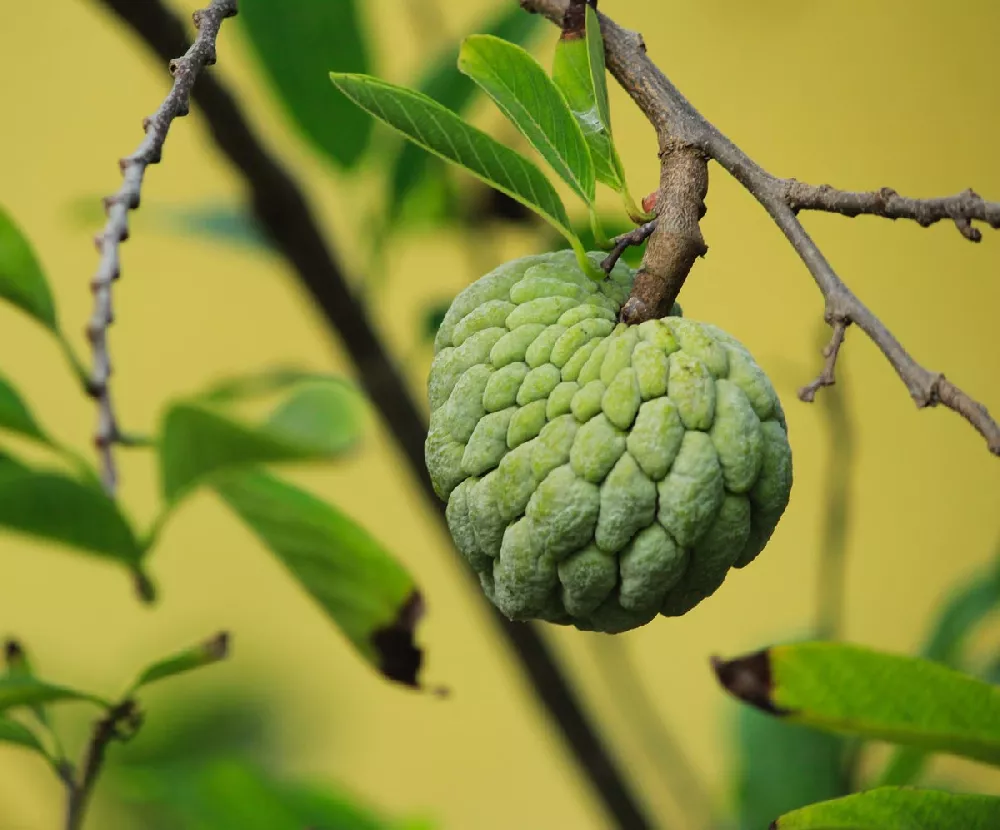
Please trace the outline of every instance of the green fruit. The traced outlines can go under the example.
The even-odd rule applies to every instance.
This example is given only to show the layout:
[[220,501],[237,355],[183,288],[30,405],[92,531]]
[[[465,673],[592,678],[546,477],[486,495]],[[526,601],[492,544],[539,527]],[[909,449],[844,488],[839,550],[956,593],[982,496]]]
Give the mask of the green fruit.
[[740,342],[711,325],[673,316],[632,327],[614,323],[630,291],[635,272],[620,263],[601,285],[587,278],[570,251],[516,259],[478,280],[456,297],[439,328],[428,386],[431,416],[425,459],[436,493],[447,502],[447,522],[458,547],[477,574],[490,600],[511,619],[537,619],[613,633],[643,625],[657,615],[680,616],[717,590],[731,568],[747,566],[767,543],[788,502],[792,480],[791,452],[780,402],[767,377]]

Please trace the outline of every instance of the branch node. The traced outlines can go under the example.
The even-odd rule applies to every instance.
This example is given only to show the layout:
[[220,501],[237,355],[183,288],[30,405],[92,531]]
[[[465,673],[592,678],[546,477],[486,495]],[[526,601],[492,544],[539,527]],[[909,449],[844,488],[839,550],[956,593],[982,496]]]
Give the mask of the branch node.
[[819,376],[812,382],[799,390],[798,397],[804,402],[810,403],[814,401],[817,391],[821,388],[836,385],[835,368],[850,320],[844,316],[834,315],[827,312],[826,320],[833,328],[833,333],[831,339],[822,352],[825,359],[824,366]]

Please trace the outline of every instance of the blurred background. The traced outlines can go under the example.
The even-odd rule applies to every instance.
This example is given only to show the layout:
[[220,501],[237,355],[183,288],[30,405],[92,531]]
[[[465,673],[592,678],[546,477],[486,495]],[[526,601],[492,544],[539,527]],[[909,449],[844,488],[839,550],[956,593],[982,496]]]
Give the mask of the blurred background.
[[[287,474],[369,528],[415,575],[429,606],[418,636],[426,651],[425,680],[450,691],[446,698],[385,683],[350,647],[252,536],[208,493],[197,494],[168,525],[150,566],[162,597],[153,608],[139,605],[119,568],[13,535],[0,537],[0,633],[26,642],[45,677],[113,695],[148,656],[177,649],[224,628],[235,635],[232,659],[146,695],[148,729],[126,748],[116,748],[89,827],[222,827],[173,820],[151,802],[182,801],[181,792],[245,794],[261,783],[334,793],[371,825],[449,828],[599,828],[613,826],[550,723],[450,547],[450,542],[376,412],[369,410],[365,444],[344,462]],[[842,553],[845,591],[840,637],[890,651],[917,652],[924,646],[946,600],[995,561],[999,534],[1000,466],[967,423],[947,410],[918,412],[888,364],[859,332],[849,330],[836,385],[808,406],[794,396],[821,368],[822,302],[803,265],[751,196],[713,166],[703,230],[711,253],[696,266],[680,298],[687,316],[714,322],[747,345],[775,382],[787,411],[796,475],[790,507],[763,556],[692,612],[613,638],[548,627],[543,631],[657,827],[754,825],[746,810],[748,780],[780,738],[759,740],[711,676],[709,655],[729,656],[814,632],[822,590]],[[970,186],[988,198],[1000,198],[1000,108],[993,79],[1000,4],[979,0],[959,6],[927,0],[806,4],[785,0],[650,3],[602,0],[601,11],[644,35],[651,56],[702,112],[772,173],[852,189],[891,186],[907,196],[947,195]],[[324,70],[364,71],[414,86],[451,62],[461,36],[502,26],[549,66],[558,31],[542,20],[521,19],[514,0],[359,0],[334,39],[282,43],[278,28],[269,40],[250,28],[266,1],[243,0],[244,14],[223,26],[215,72],[233,90],[254,127],[303,188],[348,276],[421,405],[435,322],[458,290],[508,258],[560,246],[547,229],[436,162],[400,184],[414,162],[399,162],[401,142],[335,95]],[[111,338],[115,396],[125,429],[152,432],[165,402],[227,376],[287,364],[352,375],[343,347],[249,216],[243,181],[213,144],[199,110],[172,128],[162,165],[150,169],[124,259]],[[141,140],[140,120],[162,101],[169,81],[162,62],[98,0],[59,0],[53,3],[4,3],[0,42],[0,201],[28,234],[51,280],[70,339],[83,355],[101,197],[118,187],[117,161]],[[809,214],[806,224],[840,274],[918,359],[999,411],[1000,238],[986,230],[981,245],[968,244],[953,228]],[[95,417],[54,344],[30,321],[0,307],[1,362],[47,427],[86,453]],[[0,829],[46,830],[60,826],[63,792],[41,761],[0,745]],[[655,135],[620,89],[611,88],[614,128],[633,192],[645,196],[658,183]],[[157,471],[144,454],[121,451],[122,501],[141,525],[156,514]],[[938,758],[922,780],[1000,795],[996,770]],[[453,94],[474,122],[517,147],[512,127],[467,84]],[[267,63],[273,44],[309,53],[318,70],[289,87]],[[970,631],[964,660],[982,667],[1000,655],[999,614]],[[69,708],[59,715],[73,747],[87,735],[88,713]],[[797,768],[822,779],[821,761],[807,744]],[[606,193],[608,228],[624,230],[614,194]],[[875,775],[887,752],[874,746],[861,763]],[[185,19],[199,3],[170,3]]]

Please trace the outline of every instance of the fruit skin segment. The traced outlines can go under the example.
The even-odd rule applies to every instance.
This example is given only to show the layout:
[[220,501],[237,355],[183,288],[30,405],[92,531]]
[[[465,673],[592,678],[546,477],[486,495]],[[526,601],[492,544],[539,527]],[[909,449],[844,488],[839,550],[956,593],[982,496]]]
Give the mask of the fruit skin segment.
[[658,615],[680,616],[719,589],[730,569],[747,566],[767,544],[790,498],[793,462],[783,412],[773,386],[744,345],[713,325],[683,318],[675,305],[671,316],[630,327],[615,321],[636,274],[620,261],[602,284],[587,278],[571,250],[522,258],[505,264],[470,285],[455,298],[437,334],[428,385],[431,416],[424,457],[437,494],[447,503],[447,524],[460,551],[477,574],[490,600],[510,619],[535,619],[615,634],[648,623]]

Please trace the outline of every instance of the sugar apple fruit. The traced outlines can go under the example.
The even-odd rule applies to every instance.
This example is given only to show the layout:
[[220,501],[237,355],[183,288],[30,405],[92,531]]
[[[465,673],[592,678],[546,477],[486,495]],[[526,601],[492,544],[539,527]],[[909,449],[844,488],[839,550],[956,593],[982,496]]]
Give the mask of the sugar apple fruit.
[[476,572],[489,599],[510,619],[537,619],[615,634],[648,623],[658,614],[680,616],[719,588],[731,567],[741,568],[753,560],[766,544],[788,502],[792,480],[791,455],[783,412],[773,386],[743,345],[715,326],[674,316],[630,327],[616,322],[635,274],[621,263],[601,285],[587,277],[570,251],[516,259],[478,280],[456,296],[438,331],[428,385],[431,419],[425,447],[426,464],[437,494],[447,502],[446,519],[458,548]]

